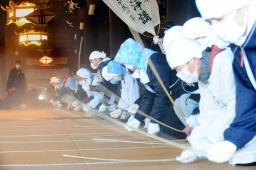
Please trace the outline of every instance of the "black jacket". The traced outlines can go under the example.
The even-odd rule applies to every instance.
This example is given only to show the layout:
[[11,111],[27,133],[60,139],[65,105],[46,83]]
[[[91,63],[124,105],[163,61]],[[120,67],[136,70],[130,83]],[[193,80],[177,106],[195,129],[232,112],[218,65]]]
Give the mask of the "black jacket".
[[25,75],[21,69],[12,68],[10,72],[8,77],[7,84],[7,91],[8,91],[13,88],[16,88],[17,91],[26,91],[26,82]]
[[[151,115],[157,118],[162,114],[164,114],[165,107],[170,104],[169,100],[167,96],[162,87],[158,81],[151,68],[148,65],[147,74],[148,75],[150,82],[146,85],[149,85],[155,92],[154,103],[151,111]],[[167,89],[178,80],[176,76],[176,72],[170,69],[170,68],[166,60],[166,58],[163,54],[159,53],[154,53],[150,58],[156,69],[164,84]],[[184,93],[184,92],[181,86],[175,86],[172,90],[172,96],[174,100],[182,94]]]

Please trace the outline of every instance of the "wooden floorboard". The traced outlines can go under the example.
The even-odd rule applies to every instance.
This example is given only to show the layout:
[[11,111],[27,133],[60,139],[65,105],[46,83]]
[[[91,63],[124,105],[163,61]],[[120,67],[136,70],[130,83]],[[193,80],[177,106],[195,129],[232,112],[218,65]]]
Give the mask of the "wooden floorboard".
[[62,110],[42,109],[36,110],[24,110],[0,111],[0,170],[138,170],[163,170],[167,169],[174,170],[203,170],[207,169],[212,170],[252,170],[256,167],[243,167],[231,166],[227,164],[214,164],[204,160],[186,165],[181,164],[174,161],[167,162],[147,163],[119,163],[111,161],[107,161],[85,160],[81,159],[64,157],[63,155],[71,155],[87,157],[99,157],[111,159],[145,160],[158,159],[168,159],[174,158],[182,151],[164,143],[135,132],[130,133],[118,126],[98,118],[84,119],[82,113],[74,113]]

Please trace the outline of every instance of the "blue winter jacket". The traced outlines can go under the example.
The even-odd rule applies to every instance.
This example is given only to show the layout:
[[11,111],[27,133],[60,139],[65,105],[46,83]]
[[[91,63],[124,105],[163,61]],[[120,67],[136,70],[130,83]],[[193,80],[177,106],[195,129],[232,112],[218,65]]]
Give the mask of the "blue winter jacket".
[[247,39],[242,47],[237,46],[235,45],[231,45],[234,55],[234,59],[233,66],[235,78],[236,88],[236,115],[234,120],[230,127],[225,131],[224,135],[225,139],[235,144],[238,149],[242,147],[253,138],[256,134],[256,91],[253,86],[247,74],[242,58],[243,56],[241,52],[241,48],[243,48],[249,62],[255,80],[256,77],[256,22],[251,32]]

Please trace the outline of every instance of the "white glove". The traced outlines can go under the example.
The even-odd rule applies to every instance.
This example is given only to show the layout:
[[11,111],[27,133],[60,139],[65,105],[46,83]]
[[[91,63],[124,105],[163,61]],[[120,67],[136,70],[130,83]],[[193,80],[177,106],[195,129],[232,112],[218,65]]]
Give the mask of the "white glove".
[[66,108],[68,110],[70,110],[72,107],[72,105],[68,104]]
[[130,115],[131,114],[126,111],[123,111],[121,116],[120,119],[123,120],[127,120],[125,119],[129,118]]
[[217,163],[223,163],[229,161],[235,153],[237,149],[236,145],[228,141],[225,141],[221,142],[214,144],[208,149],[207,154],[207,159],[210,161]]
[[160,132],[160,128],[159,124],[150,122],[148,125],[147,132],[148,134],[152,135],[156,135]]
[[122,112],[122,110],[120,109],[118,109],[114,111],[110,113],[109,113],[112,118],[117,118],[121,116]]
[[107,103],[109,105],[113,105],[115,102],[116,98],[114,94],[111,94],[110,98]]
[[132,129],[139,129],[141,122],[138,120],[134,118],[136,117],[132,116],[128,119],[128,120],[125,126],[125,127],[129,132],[132,131],[134,130]]
[[92,109],[89,105],[85,104],[83,106],[83,111],[86,112],[90,112]]
[[71,104],[73,108],[73,111],[77,112],[81,110],[82,109],[81,106],[81,102],[78,100],[76,100]]
[[62,106],[60,101],[57,101],[52,103],[54,107],[59,108],[63,107]]
[[112,105],[108,107],[108,111],[112,112],[116,110],[117,109],[117,105],[113,104]]
[[134,104],[130,106],[126,109],[129,113],[134,114],[136,113],[139,107],[139,105],[138,104]]
[[183,151],[182,151],[181,155],[177,157],[176,158],[177,161],[185,164],[193,162],[198,159],[199,159],[199,158],[196,153],[191,150],[185,150]]
[[74,108],[80,105],[80,101],[76,100],[71,104]]
[[150,120],[151,119],[147,118],[145,119],[144,120],[144,128],[148,128],[150,121]]
[[105,112],[106,111],[108,107],[106,106],[107,105],[101,104],[98,110],[100,112]]
[[63,107],[62,106],[61,102],[60,104],[59,102],[56,107],[59,108]]
[[77,112],[81,110],[81,107],[79,106],[75,107],[74,107],[73,111]]

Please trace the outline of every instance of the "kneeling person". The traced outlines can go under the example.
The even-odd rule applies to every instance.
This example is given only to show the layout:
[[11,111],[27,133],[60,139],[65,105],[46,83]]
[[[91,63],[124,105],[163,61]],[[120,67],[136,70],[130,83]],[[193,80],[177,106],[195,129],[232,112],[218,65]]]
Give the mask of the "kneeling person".
[[126,117],[130,115],[125,114],[128,108],[133,106],[135,102],[139,97],[139,87],[136,79],[132,77],[132,75],[127,71],[125,67],[118,63],[113,61],[110,61],[107,66],[104,67],[102,72],[103,78],[113,84],[118,84],[121,80],[121,97],[118,103],[118,108],[117,110],[110,113],[111,117],[118,118],[120,115],[122,119],[128,118]]
[[[208,55],[202,56],[203,47],[199,45],[196,41],[187,39],[179,35],[177,39],[166,48],[167,60],[171,68],[176,70],[179,78],[188,83],[193,83],[198,82],[201,98],[199,104],[200,112],[198,118],[198,125],[196,125],[188,139],[193,149],[184,151],[183,152],[180,157],[176,158],[181,162],[186,163],[192,162],[201,157],[206,157],[206,154],[210,146],[224,139],[223,133],[229,126],[235,115],[235,84],[232,66],[233,56],[231,50],[228,48],[222,51],[213,58],[208,58],[207,60],[203,57],[211,57]],[[202,62],[205,61],[213,61],[211,66],[210,62]],[[205,72],[206,68],[211,72]],[[204,77],[208,77],[207,81]]]

